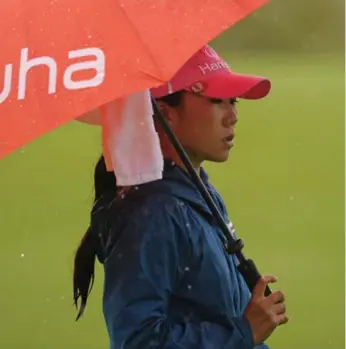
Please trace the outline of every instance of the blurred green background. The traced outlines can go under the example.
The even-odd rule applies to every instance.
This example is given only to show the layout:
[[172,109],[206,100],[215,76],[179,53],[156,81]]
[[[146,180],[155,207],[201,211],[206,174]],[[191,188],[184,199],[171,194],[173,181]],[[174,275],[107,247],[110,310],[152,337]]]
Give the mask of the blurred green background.
[[[344,98],[344,2],[340,0],[273,0],[270,4],[240,23],[212,43],[230,63],[234,70],[268,76],[273,80],[273,90],[269,98],[256,102],[240,101],[236,143],[229,163],[220,165],[207,164],[213,181],[224,196],[233,222],[244,241],[246,254],[255,260],[262,273],[275,273],[280,279],[275,287],[283,290],[287,297],[287,306],[291,320],[288,325],[278,329],[268,342],[273,349],[344,349],[345,326],[344,193]],[[78,323],[73,322],[76,314],[72,304],[72,264],[74,251],[87,226],[93,195],[92,179],[94,165],[100,153],[99,131],[92,127],[71,122],[0,161],[0,229],[2,237],[0,247],[0,349],[96,349],[109,347],[102,314],[102,269],[98,267],[95,287],[85,317]]]

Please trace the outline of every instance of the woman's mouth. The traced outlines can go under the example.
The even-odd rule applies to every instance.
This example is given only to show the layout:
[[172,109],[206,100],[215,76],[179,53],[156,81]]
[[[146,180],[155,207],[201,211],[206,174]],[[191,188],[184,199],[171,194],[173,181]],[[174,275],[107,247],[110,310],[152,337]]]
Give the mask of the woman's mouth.
[[224,138],[223,141],[224,142],[225,142],[228,148],[232,148],[234,145],[234,135],[230,135],[230,136]]

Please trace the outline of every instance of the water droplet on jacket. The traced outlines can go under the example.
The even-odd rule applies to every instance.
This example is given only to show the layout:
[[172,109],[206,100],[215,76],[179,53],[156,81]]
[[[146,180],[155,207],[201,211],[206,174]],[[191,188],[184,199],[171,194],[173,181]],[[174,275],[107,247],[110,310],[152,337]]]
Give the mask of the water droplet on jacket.
[[189,285],[187,286],[190,291],[192,288],[192,287],[193,286]]
[[135,185],[134,190],[138,190],[139,189],[137,185],[136,187]]
[[289,199],[292,200],[295,198],[292,196],[291,195]]
[[185,271],[189,271],[191,269],[189,267],[185,267]]
[[118,253],[118,258],[121,259],[123,255],[120,253],[119,255]]
[[189,228],[190,228],[190,223],[186,223],[186,227]]
[[24,257],[24,253],[21,253],[20,257],[23,258]]

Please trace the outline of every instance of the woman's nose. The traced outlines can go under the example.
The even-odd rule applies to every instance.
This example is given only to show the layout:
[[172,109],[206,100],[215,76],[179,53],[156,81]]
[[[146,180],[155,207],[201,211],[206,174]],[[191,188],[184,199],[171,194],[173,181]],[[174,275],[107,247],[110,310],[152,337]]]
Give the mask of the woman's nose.
[[235,126],[235,125],[237,122],[237,114],[235,108],[232,106],[223,119],[223,126],[227,128],[230,128],[231,126]]

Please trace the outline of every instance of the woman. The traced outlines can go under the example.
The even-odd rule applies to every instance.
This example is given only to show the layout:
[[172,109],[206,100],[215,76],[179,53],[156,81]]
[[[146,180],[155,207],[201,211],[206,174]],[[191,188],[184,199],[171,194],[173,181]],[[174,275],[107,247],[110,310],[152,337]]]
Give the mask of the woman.
[[[181,348],[196,348],[200,349],[221,348],[229,349],[268,348],[263,343],[278,326],[288,322],[283,293],[278,291],[265,298],[264,291],[267,284],[276,281],[275,276],[266,276],[261,279],[251,295],[237,268],[236,256],[229,256],[224,248],[224,238],[211,213],[185,169],[178,155],[160,127],[156,124],[165,160],[164,179],[135,187],[117,188],[114,173],[107,172],[103,157],[98,162],[95,172],[95,202],[91,216],[91,224],[80,245],[75,258],[74,291],[75,303],[81,298],[80,317],[86,306],[89,289],[94,277],[94,265],[96,256],[104,266],[105,275],[103,309],[112,349]],[[186,63],[169,84],[162,86],[151,91],[159,107],[186,151],[191,161],[226,220],[232,227],[222,198],[209,181],[206,173],[201,165],[204,161],[225,162],[233,145],[234,128],[237,121],[236,98],[258,99],[266,96],[270,90],[270,82],[266,79],[235,74],[228,67],[208,45],[200,50]]]

